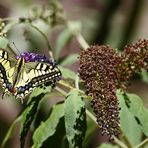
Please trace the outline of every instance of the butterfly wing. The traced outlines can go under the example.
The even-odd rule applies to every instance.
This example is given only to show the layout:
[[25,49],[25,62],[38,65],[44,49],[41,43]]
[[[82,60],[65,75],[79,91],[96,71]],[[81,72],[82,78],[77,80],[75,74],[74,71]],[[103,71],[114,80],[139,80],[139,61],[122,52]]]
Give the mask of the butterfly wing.
[[[60,79],[61,75],[61,74],[60,70],[56,66],[51,63],[39,62],[33,62],[25,63],[24,59],[22,58],[18,60],[12,57],[14,56],[15,58],[15,55],[12,53],[11,54],[6,51],[2,49],[0,49],[0,81],[4,90],[4,94],[6,93],[14,95],[17,98],[23,98],[30,93],[31,93],[34,88],[44,83],[48,82],[48,84],[54,84]],[[24,61],[23,64],[19,61]],[[13,54],[13,56],[11,56],[12,54]]]
[[47,82],[50,84],[53,84],[60,79],[61,75],[61,73],[59,69],[55,66],[52,65],[48,63],[36,62],[30,62],[25,64],[24,68],[20,76],[17,81],[15,86],[17,89],[17,93],[16,97],[21,99],[25,97],[27,95],[32,92],[34,88]]
[[4,95],[7,91],[7,93],[10,93],[11,88],[13,85],[13,77],[15,70],[15,66],[17,61],[7,52],[3,49],[0,49],[0,83],[1,83],[4,90]]

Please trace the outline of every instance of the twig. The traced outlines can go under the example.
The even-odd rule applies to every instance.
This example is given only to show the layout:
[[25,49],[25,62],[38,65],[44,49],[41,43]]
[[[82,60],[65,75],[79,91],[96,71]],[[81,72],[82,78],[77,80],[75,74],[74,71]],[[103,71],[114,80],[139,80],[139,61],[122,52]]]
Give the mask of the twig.
[[90,47],[89,46],[88,44],[80,33],[79,33],[77,34],[76,35],[76,39],[77,39],[79,43],[82,47],[84,50]]
[[86,113],[91,120],[98,126],[96,119],[96,118],[90,111],[86,109]]
[[67,96],[67,92],[66,92],[62,89],[61,88],[56,86],[55,89],[60,92],[63,96]]
[[114,138],[114,142],[120,146],[122,148],[128,148],[124,143],[115,137]]
[[78,74],[76,74],[75,82],[75,86],[79,91],[79,78]]
[[29,24],[29,25],[41,34],[45,40],[49,51],[50,56],[53,58],[53,54],[51,50],[51,47],[48,40],[47,36],[36,26],[30,23]]
[[[63,80],[59,81],[58,83],[70,89],[73,89],[75,88],[73,87]],[[77,89],[77,91],[83,94],[84,94],[84,91],[81,90],[76,88],[74,89]]]
[[140,148],[146,144],[147,143],[148,145],[148,138],[146,138],[146,139],[136,146],[135,148]]

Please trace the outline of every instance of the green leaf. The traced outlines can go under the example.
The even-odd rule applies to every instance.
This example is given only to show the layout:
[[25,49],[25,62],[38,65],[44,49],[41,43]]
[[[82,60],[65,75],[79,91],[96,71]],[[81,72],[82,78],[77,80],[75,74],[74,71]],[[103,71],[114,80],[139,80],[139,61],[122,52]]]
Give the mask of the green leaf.
[[58,59],[62,49],[63,49],[64,45],[65,47],[66,45],[70,40],[72,37],[71,31],[69,29],[65,29],[65,31],[64,29],[58,37],[57,41],[56,42],[55,51],[55,55],[56,59]]
[[147,137],[148,135],[148,109],[144,107],[144,105],[141,98],[138,96],[134,94],[127,94],[127,96],[125,96],[128,102],[129,107],[129,111],[133,114],[138,123],[142,128],[143,132]]
[[100,144],[102,145],[97,148],[119,148],[119,147],[111,144],[103,143],[105,144]]
[[61,69],[62,77],[65,79],[70,79],[75,80],[76,76],[76,75],[72,70],[65,68],[61,66],[59,66],[60,71]]
[[4,148],[6,143],[7,143],[7,142],[11,137],[17,122],[19,122],[21,118],[21,116],[19,116],[11,125],[11,126],[7,132],[6,136],[5,137],[2,142],[1,147],[2,148]]
[[138,144],[141,140],[142,131],[140,127],[140,126],[135,119],[134,115],[130,112],[128,107],[127,106],[124,98],[122,93],[118,92],[117,94],[117,98],[118,97],[121,109],[120,112],[120,120],[121,128],[124,134],[127,138],[132,146],[134,146]]
[[64,109],[65,113],[65,121],[66,135],[69,143],[69,147],[72,148],[81,148],[82,146],[83,141],[85,136],[86,126],[86,122],[85,105],[83,101],[81,96],[79,94],[74,88],[73,90],[71,90],[67,97],[66,102],[65,100],[65,105]]
[[7,38],[3,37],[0,36],[0,48],[1,48],[5,49],[8,43],[9,42]]
[[61,118],[60,119],[58,125],[57,125],[55,133],[51,136],[45,141],[43,143],[41,147],[44,148],[44,147],[48,148],[46,147],[51,148],[49,147],[54,148],[68,148],[68,142],[65,135],[65,126],[64,117],[63,117]]
[[35,115],[36,115],[39,103],[48,91],[49,93],[51,89],[51,87],[47,87],[42,89],[41,88],[37,88],[33,91],[27,104],[22,114],[22,120],[21,124],[20,137],[21,147],[23,148],[25,143],[25,138],[32,122],[34,119]]
[[33,144],[32,148],[37,148],[41,147],[44,141],[48,139],[47,138],[51,137],[56,131],[56,129],[60,120],[64,115],[64,105],[62,104],[58,104],[54,106],[51,114],[48,119],[44,122],[43,121],[39,127],[38,127],[34,133],[33,138]]
[[78,60],[78,56],[80,55],[77,54],[71,54],[65,58],[61,63],[60,65],[65,66],[66,66],[70,65],[74,63]]

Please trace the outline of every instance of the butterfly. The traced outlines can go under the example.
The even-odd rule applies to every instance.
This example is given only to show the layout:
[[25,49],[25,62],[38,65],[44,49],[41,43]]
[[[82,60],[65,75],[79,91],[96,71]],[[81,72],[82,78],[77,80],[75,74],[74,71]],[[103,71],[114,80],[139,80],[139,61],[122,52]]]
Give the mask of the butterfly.
[[44,55],[37,54],[33,53],[29,53],[25,52],[20,54],[21,55],[14,55],[14,53],[6,51],[5,49],[0,49],[0,82],[4,91],[2,97],[3,98],[5,94],[10,94],[16,97],[16,98],[20,98],[23,103],[23,98],[30,94],[33,90],[35,88],[42,85],[42,84],[47,83],[51,85],[53,85],[58,81],[59,81],[61,77],[61,73],[53,59],[49,58],[48,58]]

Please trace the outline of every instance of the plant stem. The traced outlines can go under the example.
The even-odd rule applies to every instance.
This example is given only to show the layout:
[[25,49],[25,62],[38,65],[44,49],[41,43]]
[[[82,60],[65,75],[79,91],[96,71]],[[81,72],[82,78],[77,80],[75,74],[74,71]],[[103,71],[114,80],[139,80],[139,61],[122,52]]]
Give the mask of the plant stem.
[[47,36],[44,34],[46,33],[44,33],[36,26],[30,23],[29,24],[29,25],[41,34],[45,40],[49,51],[50,56],[53,58],[53,53],[52,55],[51,47],[48,40]]
[[13,21],[18,19],[16,18],[8,17],[6,18],[0,18],[0,20],[5,21]]
[[122,148],[128,148],[124,143],[115,137],[114,138],[114,142],[120,146]]
[[56,88],[55,89],[60,92],[63,96],[67,96],[67,92],[66,92],[62,89],[61,88],[56,86]]
[[78,74],[76,74],[75,83],[75,85],[76,89],[80,90],[79,87],[79,78]]
[[81,90],[73,87],[68,84],[68,83],[63,80],[59,81],[58,83],[70,89],[77,89],[77,91],[83,94],[84,94],[84,91]]
[[84,50],[88,48],[89,48],[89,46],[87,42],[85,40],[83,36],[79,33],[77,35],[76,33],[76,38],[77,40]]
[[146,138],[146,139],[136,146],[135,148],[142,148],[142,146],[145,146],[143,145],[148,144],[148,138]]
[[58,83],[70,89],[71,89],[75,88],[73,87],[63,80],[60,80]]
[[86,113],[91,120],[98,126],[96,119],[96,118],[90,111],[86,109]]

